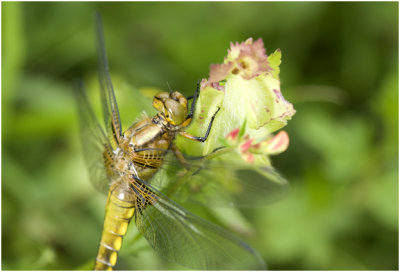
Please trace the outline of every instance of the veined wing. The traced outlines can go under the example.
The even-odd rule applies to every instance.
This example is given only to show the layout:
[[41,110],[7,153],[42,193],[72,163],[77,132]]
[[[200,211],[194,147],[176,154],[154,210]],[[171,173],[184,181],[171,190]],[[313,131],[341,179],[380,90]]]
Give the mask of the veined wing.
[[120,140],[122,133],[121,123],[119,113],[118,107],[110,75],[105,45],[104,36],[102,28],[101,15],[98,13],[96,13],[96,23],[97,37],[98,51],[99,73],[99,79],[101,90],[101,95],[103,111],[103,115],[106,128],[107,135],[113,148],[116,148]]
[[146,203],[140,200],[136,201],[135,222],[139,230],[158,254],[173,262],[175,262],[184,266],[200,270],[216,270],[220,269],[229,270],[265,269],[265,264],[261,257],[249,246],[241,240],[217,226],[207,222],[182,208],[147,184],[134,185],[136,191],[146,192]]
[[265,205],[276,201],[284,197],[287,193],[289,189],[289,185],[287,181],[277,173],[275,169],[270,166],[262,165],[253,165],[245,162],[233,151],[229,151],[224,154],[211,159],[206,156],[199,159],[188,159],[185,167],[171,153],[167,156],[161,170],[152,178],[151,184],[158,187],[162,192],[171,197],[180,203],[185,202],[190,202],[200,204],[222,206],[253,207]]
[[109,179],[105,167],[103,153],[107,148],[111,153],[111,147],[105,134],[96,117],[90,104],[82,83],[80,83],[75,92],[79,111],[80,127],[80,133],[83,151],[90,179],[95,188],[104,193],[107,193],[109,185]]

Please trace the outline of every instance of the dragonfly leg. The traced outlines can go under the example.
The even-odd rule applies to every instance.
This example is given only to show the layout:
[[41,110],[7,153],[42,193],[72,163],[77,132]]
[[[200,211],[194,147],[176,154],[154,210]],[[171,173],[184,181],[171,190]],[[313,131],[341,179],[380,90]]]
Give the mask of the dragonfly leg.
[[194,115],[195,107],[196,104],[199,96],[200,88],[200,80],[198,80],[196,89],[195,94],[186,98],[186,100],[194,99],[193,100],[191,104],[190,111],[189,108],[189,104],[187,104],[187,109],[189,112],[185,120],[180,126],[183,127],[187,127],[191,123],[193,115]]
[[202,158],[204,159],[204,158],[209,160],[219,156],[227,153],[232,151],[233,149],[233,148],[222,146],[216,148],[208,154],[203,156]]
[[173,143],[171,147],[171,148],[174,153],[176,157],[184,167],[185,169],[189,169],[189,165],[183,154],[177,146]]
[[180,131],[179,134],[188,139],[194,140],[195,141],[202,142],[206,141],[208,137],[211,130],[212,125],[215,118],[220,109],[220,107],[219,106],[216,112],[215,112],[211,118],[211,120],[208,126],[206,133],[204,137],[195,136],[191,134],[184,131]]
[[186,118],[186,120],[190,119],[192,118],[194,114],[195,106],[197,102],[199,96],[200,88],[200,80],[198,80],[196,90],[194,95],[187,98],[187,100],[192,99],[193,99],[191,106],[190,111]]

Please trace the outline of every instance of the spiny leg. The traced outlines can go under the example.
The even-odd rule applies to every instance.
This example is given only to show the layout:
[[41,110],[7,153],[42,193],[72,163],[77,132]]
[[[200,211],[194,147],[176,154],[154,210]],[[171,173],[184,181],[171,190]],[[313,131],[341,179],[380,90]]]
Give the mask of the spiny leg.
[[188,139],[200,142],[205,142],[207,139],[211,130],[212,125],[216,116],[220,109],[220,107],[219,106],[216,112],[215,112],[211,118],[211,120],[208,126],[206,133],[204,137],[195,136],[191,134],[184,131],[180,131],[179,134]]
[[200,89],[200,80],[198,80],[196,90],[194,95],[187,98],[187,100],[193,99],[191,106],[190,111],[186,118],[186,120],[192,118],[194,114],[195,105],[196,105],[199,95]]
[[173,151],[175,156],[183,166],[185,169],[189,169],[189,166],[186,159],[185,158],[183,154],[177,146],[173,143],[171,147],[172,151]]

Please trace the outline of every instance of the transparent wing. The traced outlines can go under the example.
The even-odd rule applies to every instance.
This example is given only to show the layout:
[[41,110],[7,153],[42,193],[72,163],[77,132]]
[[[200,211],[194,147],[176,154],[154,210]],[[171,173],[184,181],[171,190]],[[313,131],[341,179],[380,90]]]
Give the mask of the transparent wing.
[[180,203],[185,202],[189,202],[207,205],[247,207],[252,207],[265,205],[276,201],[284,197],[287,193],[289,189],[289,183],[283,178],[270,166],[252,165],[241,160],[235,152],[231,151],[221,156],[211,159],[207,157],[195,159],[188,159],[185,165],[181,164],[172,153],[167,156],[161,170],[152,179],[151,184],[155,186],[168,196],[174,199]]
[[82,83],[79,83],[75,91],[78,106],[80,123],[80,133],[84,157],[88,169],[90,180],[96,189],[103,193],[107,193],[109,186],[109,181],[105,167],[103,153],[106,148],[111,150],[108,140],[103,130],[97,120],[97,119],[89,102]]
[[106,51],[103,31],[102,26],[101,15],[98,13],[96,13],[96,23],[97,37],[98,51],[99,73],[99,78],[103,111],[104,123],[105,123],[107,135],[113,148],[116,148],[120,140],[122,133],[121,128],[121,124],[118,107],[110,75]]
[[146,206],[142,205],[143,201],[137,201],[135,221],[139,230],[157,253],[170,261],[175,262],[184,266],[200,270],[234,270],[265,269],[265,264],[261,257],[248,245],[223,229],[204,220],[185,210],[147,184],[147,202]]

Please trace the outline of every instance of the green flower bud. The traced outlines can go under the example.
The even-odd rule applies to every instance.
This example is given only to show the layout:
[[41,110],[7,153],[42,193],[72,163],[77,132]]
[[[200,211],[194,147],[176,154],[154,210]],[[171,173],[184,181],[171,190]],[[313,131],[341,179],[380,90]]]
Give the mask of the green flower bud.
[[[279,49],[269,56],[266,55],[262,39],[254,42],[251,38],[241,43],[232,43],[227,55],[224,59],[224,63],[211,65],[209,79],[203,79],[201,83],[201,90],[194,119],[189,131],[195,135],[204,135],[212,115],[216,112],[217,106],[221,108],[215,119],[208,139],[204,144],[202,150],[194,153],[205,155],[227,143],[220,140],[234,130],[240,128],[245,133],[247,137],[238,137],[245,142],[237,143],[239,147],[245,143],[244,147],[265,143],[272,138],[272,133],[284,127],[295,113],[293,105],[285,100],[280,90],[279,67],[281,60],[281,53]],[[281,147],[272,151],[266,148],[257,151],[255,153],[276,154],[286,149]],[[243,152],[250,160],[254,159],[250,156],[246,152],[255,148]]]

